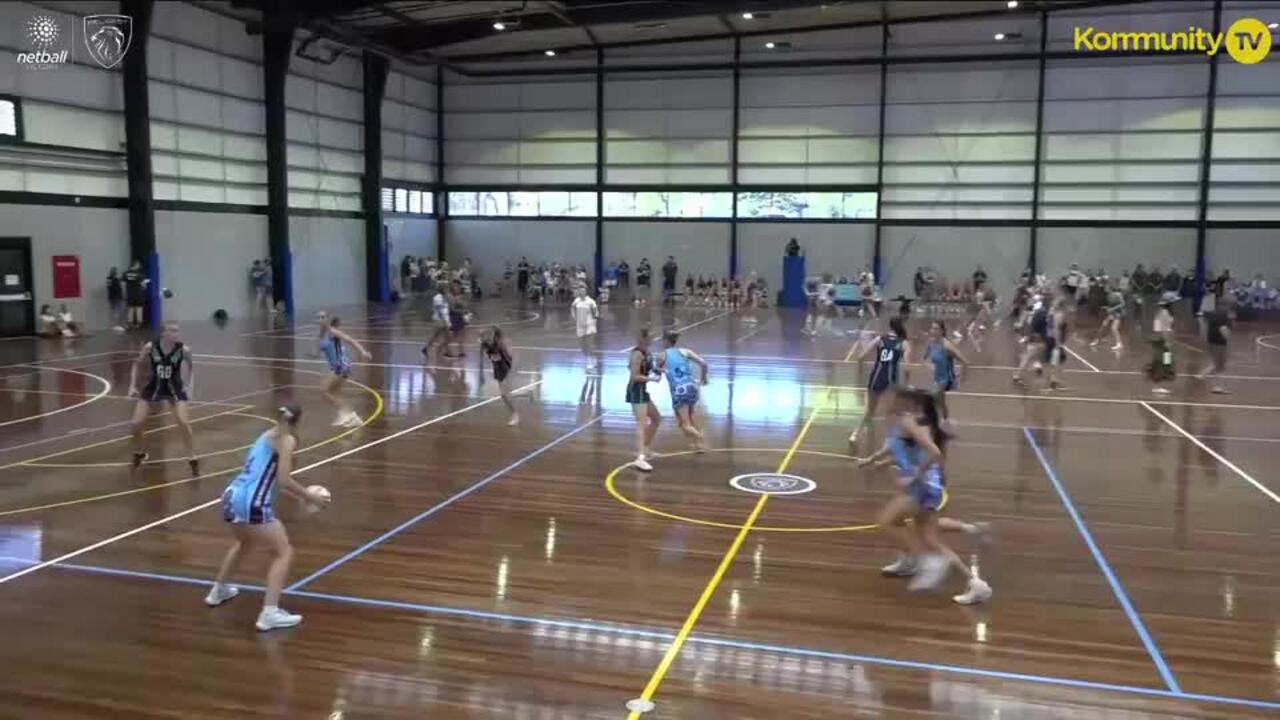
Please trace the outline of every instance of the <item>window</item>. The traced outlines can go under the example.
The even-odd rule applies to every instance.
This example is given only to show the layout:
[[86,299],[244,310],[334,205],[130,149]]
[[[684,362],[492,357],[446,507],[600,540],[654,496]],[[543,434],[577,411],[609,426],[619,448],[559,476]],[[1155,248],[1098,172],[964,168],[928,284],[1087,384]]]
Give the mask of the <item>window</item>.
[[546,191],[461,191],[449,193],[450,216],[511,217],[596,217],[596,192]]
[[732,214],[732,194],[724,192],[678,192],[639,191],[635,192],[604,192],[604,213],[606,217],[681,218],[730,218]]
[[20,109],[16,98],[0,96],[0,140],[9,139],[20,139]]
[[380,203],[382,211],[403,214],[432,214],[434,210],[434,196],[432,191],[428,190],[394,187],[383,187],[381,190]]
[[871,192],[743,192],[738,195],[738,218],[784,219],[846,219],[875,218],[877,193]]

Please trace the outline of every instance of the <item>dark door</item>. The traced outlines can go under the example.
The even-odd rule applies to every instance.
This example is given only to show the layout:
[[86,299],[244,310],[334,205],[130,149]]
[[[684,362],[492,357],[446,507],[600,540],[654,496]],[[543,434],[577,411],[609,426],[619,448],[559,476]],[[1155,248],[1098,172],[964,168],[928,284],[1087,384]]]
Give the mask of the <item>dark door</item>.
[[34,308],[31,251],[31,242],[29,238],[0,238],[0,338],[34,334]]

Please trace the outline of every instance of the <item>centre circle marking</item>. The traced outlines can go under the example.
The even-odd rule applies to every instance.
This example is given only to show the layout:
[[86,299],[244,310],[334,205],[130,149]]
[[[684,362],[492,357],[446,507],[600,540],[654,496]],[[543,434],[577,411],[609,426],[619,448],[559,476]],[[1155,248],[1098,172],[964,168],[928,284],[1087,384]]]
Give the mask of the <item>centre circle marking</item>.
[[[628,497],[618,490],[616,481],[619,474],[631,467],[631,462],[615,468],[606,475],[605,486],[610,495],[620,502],[637,510],[669,519],[705,526],[736,530],[741,530],[744,525],[737,523],[730,523],[701,519],[668,512],[643,504]],[[867,531],[878,529],[879,525],[873,523],[857,525],[812,527],[785,527],[753,525],[750,531],[792,533],[847,532]],[[788,453],[788,448],[730,448],[710,448],[705,452],[741,452]],[[828,457],[851,461],[848,455],[828,452],[804,450],[795,450],[796,454]],[[656,458],[671,458],[695,454],[695,450],[658,454]],[[779,476],[779,473],[758,473],[762,475]]]
[[764,495],[796,495],[810,493],[817,487],[817,483],[810,479],[800,476],[778,473],[759,472],[739,475],[730,479],[729,484],[736,489],[748,493]]

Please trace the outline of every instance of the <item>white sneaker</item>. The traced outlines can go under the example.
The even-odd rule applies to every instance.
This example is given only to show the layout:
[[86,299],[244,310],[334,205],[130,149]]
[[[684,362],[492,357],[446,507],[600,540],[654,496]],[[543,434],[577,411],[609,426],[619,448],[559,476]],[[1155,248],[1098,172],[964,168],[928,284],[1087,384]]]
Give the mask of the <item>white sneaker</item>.
[[950,564],[945,556],[937,554],[923,556],[919,562],[919,568],[908,587],[912,591],[930,590],[936,588],[946,577],[950,569]]
[[300,624],[303,619],[301,615],[290,613],[280,608],[276,608],[270,611],[264,608],[260,613],[255,625],[259,631],[268,631],[274,629],[294,627]]
[[1160,387],[1154,387],[1152,390],[1153,394],[1162,395],[1170,395],[1170,390],[1166,388]]
[[993,591],[990,585],[983,580],[977,577],[971,577],[967,585],[965,592],[959,595],[953,596],[953,601],[962,605],[972,605],[988,601],[992,597]]
[[335,417],[330,426],[336,427],[340,427],[345,425],[348,420],[348,415],[344,413],[339,412]]
[[851,443],[857,443],[859,435],[859,431],[855,430],[849,437],[848,442]]
[[643,472],[650,472],[654,469],[652,466],[642,454],[632,464],[635,468]]
[[239,591],[237,587],[229,585],[215,584],[206,596],[203,602],[210,607],[215,607],[224,603],[232,599],[238,595]]
[[899,554],[897,560],[893,563],[882,568],[881,571],[882,575],[889,577],[910,577],[915,575],[917,571],[917,564],[914,557],[904,554]]
[[343,424],[345,427],[352,428],[360,426],[363,422],[362,418],[357,414],[352,412],[347,415]]
[[510,418],[508,422],[508,426],[515,426],[519,424],[520,420],[518,413],[513,413]]

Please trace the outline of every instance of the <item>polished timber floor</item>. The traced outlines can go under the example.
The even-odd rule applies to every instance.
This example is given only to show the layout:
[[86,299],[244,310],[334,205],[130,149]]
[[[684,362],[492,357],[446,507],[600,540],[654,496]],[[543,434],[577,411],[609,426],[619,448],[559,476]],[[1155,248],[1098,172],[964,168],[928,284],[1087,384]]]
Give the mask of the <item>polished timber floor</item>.
[[[993,525],[991,546],[952,537],[996,587],[991,604],[965,608],[949,601],[961,584],[953,577],[939,594],[914,595],[877,573],[893,549],[870,525],[893,480],[854,468],[846,436],[863,409],[864,368],[844,360],[856,336],[854,318],[836,322],[842,334],[807,337],[800,316],[774,311],[604,306],[599,376],[585,373],[566,308],[484,301],[476,322],[500,322],[518,348],[521,425],[511,428],[491,386],[480,386],[473,337],[464,363],[424,365],[418,349],[428,328],[421,308],[340,308],[345,328],[372,349],[345,392],[367,422],[355,430],[334,429],[317,388],[323,377],[310,326],[259,320],[183,328],[197,356],[197,441],[205,475],[190,481],[168,417],[153,419],[152,462],[137,479],[125,467],[128,366],[143,336],[101,335],[73,342],[18,340],[0,345],[0,718],[760,718],[1255,718],[1280,716],[1280,483],[1270,462],[1280,450],[1280,339],[1274,326],[1243,324],[1235,337],[1225,397],[1183,374],[1168,398],[1153,399],[1139,371],[1148,354],[1136,333],[1121,355],[1074,344],[1068,392],[1049,396],[1012,389],[1008,369],[1017,347],[1002,327],[980,348],[964,343],[973,365],[951,402],[959,429],[948,460],[952,514]],[[280,510],[297,550],[285,605],[307,617],[298,629],[258,635],[252,628],[265,564],[259,555],[245,565],[242,597],[211,611],[200,600],[229,539],[213,501],[277,406],[290,398],[303,404],[301,476],[332,489],[335,503],[323,514],[307,515],[282,498]],[[656,470],[648,477],[622,466],[632,459],[632,421],[624,399],[625,349],[645,321],[684,328],[684,341],[713,364],[703,401],[712,453],[691,455],[669,419],[658,436]],[[730,477],[782,468],[817,483],[812,493],[763,499],[730,487]],[[1184,371],[1206,358],[1188,320],[1178,350]],[[650,713],[628,712],[632,699],[651,700]],[[665,386],[654,397],[669,412]]]

